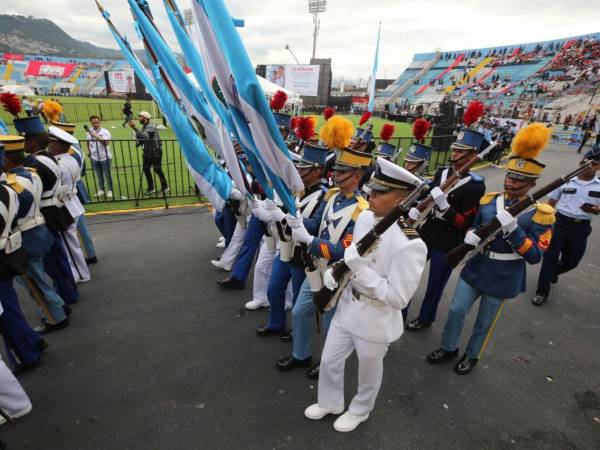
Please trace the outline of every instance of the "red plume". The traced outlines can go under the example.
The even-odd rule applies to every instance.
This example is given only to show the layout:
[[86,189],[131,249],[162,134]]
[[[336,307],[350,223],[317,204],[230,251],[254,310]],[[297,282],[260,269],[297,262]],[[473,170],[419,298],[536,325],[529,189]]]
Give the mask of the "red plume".
[[332,107],[329,106],[325,108],[323,112],[323,117],[324,115],[325,120],[327,120],[335,114],[335,109]]
[[288,97],[286,93],[280,90],[279,90],[272,96],[270,101],[270,105],[273,110],[278,111],[282,109],[284,107]]
[[359,122],[359,126],[361,126],[368,121],[371,116],[371,112],[367,111],[365,111],[362,115],[360,120]]
[[392,137],[395,130],[395,126],[391,124],[384,124],[380,132],[380,137],[383,141],[387,141]]
[[298,123],[296,131],[296,136],[304,141],[308,140],[315,135],[315,129],[314,131],[315,123],[311,116],[305,116],[303,117],[299,117]]
[[17,95],[9,92],[10,93],[4,93],[0,94],[0,101],[3,105],[3,109],[8,112],[16,118],[18,118],[18,114],[22,111],[21,101]]
[[419,118],[414,122],[412,131],[413,135],[418,142],[423,143],[425,138],[431,127],[431,123],[425,119]]
[[290,128],[293,132],[297,128],[300,117],[296,116],[295,116],[291,118],[290,127]]
[[467,127],[477,122],[481,116],[485,113],[485,107],[483,103],[477,100],[472,100],[468,105],[464,113],[463,119],[464,123]]

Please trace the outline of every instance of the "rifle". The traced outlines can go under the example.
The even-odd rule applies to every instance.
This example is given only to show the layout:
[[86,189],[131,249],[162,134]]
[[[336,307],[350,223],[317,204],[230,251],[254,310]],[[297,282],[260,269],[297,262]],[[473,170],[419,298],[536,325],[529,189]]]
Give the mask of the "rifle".
[[[422,181],[416,187],[403,201],[398,204],[385,216],[356,244],[359,255],[365,255],[373,246],[385,231],[396,223],[400,218],[418,199],[422,191],[428,187],[428,183]],[[313,301],[318,311],[322,313],[334,307],[340,294],[343,290],[342,281],[350,271],[347,265],[341,260],[334,264],[332,274],[334,278],[340,286],[335,290],[331,290],[326,287],[322,287],[314,296]]]
[[[440,188],[445,194],[464,177],[475,164],[483,160],[483,159],[497,144],[497,142],[491,142],[490,145],[467,161],[450,176],[446,180],[440,187]],[[412,219],[407,219],[408,223],[415,228],[419,227],[425,221],[429,214],[435,206],[435,203],[432,196],[430,195],[416,206],[420,213],[419,219],[413,222]]]
[[[477,252],[491,242],[502,229],[500,222],[495,217],[490,223],[482,226],[476,230],[476,234],[481,238],[481,242],[476,246],[465,243],[463,243],[446,253],[445,257],[449,265],[453,268],[457,266],[465,259],[469,259],[474,256]],[[584,171],[594,162],[589,161],[571,172],[557,179],[522,199],[506,210],[513,216],[516,217],[539,200],[547,195]]]

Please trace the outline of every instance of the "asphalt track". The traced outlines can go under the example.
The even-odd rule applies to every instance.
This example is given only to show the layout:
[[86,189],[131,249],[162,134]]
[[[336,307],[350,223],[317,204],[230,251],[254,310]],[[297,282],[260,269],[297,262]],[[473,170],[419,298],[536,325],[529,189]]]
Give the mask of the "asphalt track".
[[[251,286],[242,291],[221,291],[214,280],[222,275],[208,261],[218,254],[216,230],[206,210],[196,208],[171,211],[95,217],[90,220],[100,262],[92,267],[93,281],[81,287],[82,301],[75,306],[70,328],[47,336],[50,346],[40,367],[19,377],[34,403],[33,412],[13,425],[0,426],[0,437],[14,450],[164,449],[355,449],[600,449],[600,288],[600,224],[596,223],[585,258],[576,270],[561,277],[548,303],[539,309],[530,303],[539,267],[528,268],[528,292],[509,302],[483,359],[471,376],[456,376],[451,365],[429,366],[423,357],[437,346],[458,272],[453,273],[434,327],[419,334],[405,333],[386,355],[383,386],[371,418],[351,434],[339,434],[332,429],[333,417],[314,423],[303,417],[303,409],[315,400],[316,384],[306,379],[302,370],[280,374],[273,364],[290,350],[278,337],[258,338],[253,329],[265,321],[266,311],[246,312],[241,306],[251,298]],[[552,147],[541,158],[548,166],[541,183],[575,166],[577,159],[571,147]],[[346,389],[348,403],[356,388],[356,359],[353,355],[348,362]],[[499,190],[503,174],[499,169],[483,169],[489,190]],[[414,316],[422,298],[425,276],[410,312]],[[35,320],[30,300],[21,297],[29,319]],[[474,316],[472,311],[461,342],[465,346]],[[315,354],[320,353],[321,336],[315,344]]]

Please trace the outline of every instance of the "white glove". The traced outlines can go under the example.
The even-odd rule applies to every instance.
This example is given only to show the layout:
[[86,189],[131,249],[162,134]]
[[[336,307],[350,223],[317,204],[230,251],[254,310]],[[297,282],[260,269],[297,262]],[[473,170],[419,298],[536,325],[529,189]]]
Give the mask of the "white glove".
[[301,222],[296,216],[290,214],[286,214],[285,217],[287,223],[292,229],[295,228],[299,227]]
[[351,271],[355,274],[359,273],[364,267],[368,265],[369,261],[365,258],[359,255],[356,245],[353,243],[348,247],[347,247],[344,253],[344,261]]
[[333,290],[338,289],[339,285],[334,278],[332,274],[333,270],[334,269],[331,268],[327,269],[324,275],[323,282],[324,286],[328,288],[329,290]]
[[435,187],[430,192],[435,203],[437,207],[440,211],[444,211],[450,207],[450,206],[447,200],[447,194],[444,193],[439,187]]
[[466,234],[464,240],[466,244],[474,246],[478,246],[481,241],[481,238],[476,234],[474,230],[468,230]]
[[243,200],[244,196],[237,188],[232,188],[232,189],[229,196],[230,199],[239,201]]
[[260,221],[265,222],[269,222],[270,220],[270,211],[267,210],[262,202],[256,202],[256,207],[252,209],[252,214],[260,220]]
[[265,205],[266,209],[269,211],[270,215],[270,221],[275,222],[282,222],[283,220],[286,216],[280,208],[271,200],[266,200]]
[[518,226],[516,218],[511,215],[508,211],[504,210],[497,211],[496,218],[500,223],[505,234],[508,234],[515,230]]
[[300,243],[304,243],[310,245],[315,236],[310,235],[304,226],[300,221],[297,226],[292,228],[292,236],[295,242]]
[[408,216],[411,220],[416,221],[420,218],[421,213],[420,212],[417,208],[413,207],[409,209]]

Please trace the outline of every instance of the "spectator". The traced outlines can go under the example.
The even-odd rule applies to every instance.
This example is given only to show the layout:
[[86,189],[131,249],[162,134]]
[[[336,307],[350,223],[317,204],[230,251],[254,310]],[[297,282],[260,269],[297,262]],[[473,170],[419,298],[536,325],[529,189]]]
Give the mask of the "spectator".
[[162,192],[165,193],[169,191],[166,178],[162,170],[162,144],[158,130],[156,126],[150,122],[151,114],[145,111],[141,111],[138,115],[138,120],[142,126],[142,130],[138,130],[133,120],[129,121],[129,125],[134,131],[136,136],[137,142],[136,146],[142,146],[143,152],[143,169],[147,182],[147,190],[144,194],[149,195],[155,192],[153,176],[150,169],[153,168],[155,173],[160,179]]
[[125,118],[123,123],[122,126],[125,127],[133,118],[132,107],[131,102],[129,98],[127,98],[122,111]]
[[113,181],[111,173],[111,164],[112,156],[109,145],[111,138],[111,133],[106,129],[101,127],[101,119],[97,116],[91,116],[89,119],[93,129],[89,129],[86,125],[86,137],[88,144],[88,149],[89,155],[92,161],[92,167],[96,176],[99,188],[95,196],[100,197],[105,194],[107,199],[112,199],[113,195]]
[[577,151],[577,153],[581,153],[582,149],[588,140],[591,136],[592,135],[592,131],[588,128],[586,128],[583,133],[581,142],[579,147]]

